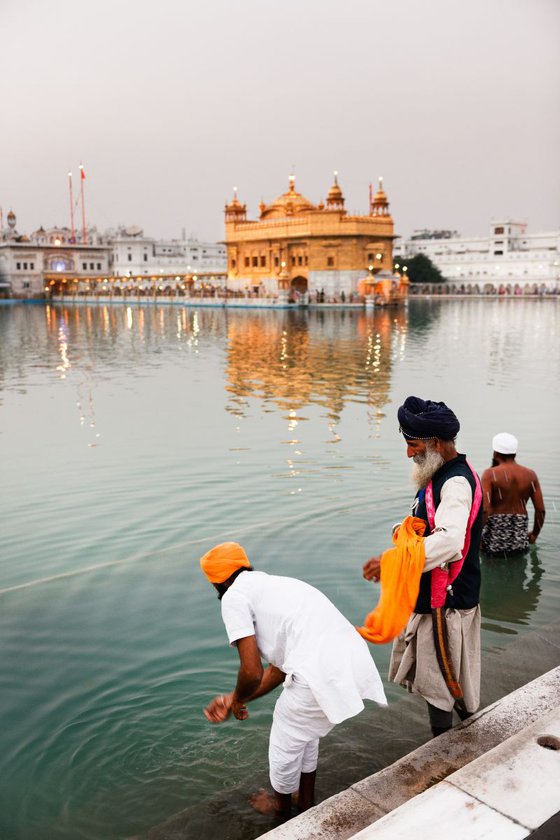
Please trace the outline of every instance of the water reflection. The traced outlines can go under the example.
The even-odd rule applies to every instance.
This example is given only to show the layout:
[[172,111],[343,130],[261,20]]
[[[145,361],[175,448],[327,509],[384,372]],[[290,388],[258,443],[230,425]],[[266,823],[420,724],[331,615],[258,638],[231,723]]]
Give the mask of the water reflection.
[[59,371],[61,380],[66,378],[66,372],[70,369],[71,365],[68,355],[68,341],[66,331],[66,326],[64,320],[62,320],[58,329],[58,346],[60,357],[60,363],[57,367],[57,371]]
[[[252,554],[322,587],[348,617],[364,615],[358,558],[385,540],[386,530],[403,509],[408,471],[394,417],[396,401],[419,383],[430,393],[464,397],[468,450],[479,469],[487,461],[490,436],[511,416],[550,499],[558,499],[557,381],[559,377],[558,308],[552,301],[514,301],[515,343],[502,343],[504,358],[491,354],[498,318],[507,318],[510,309],[495,301],[411,302],[409,312],[273,312],[209,310],[167,306],[0,306],[0,399],[5,395],[0,436],[4,480],[0,692],[4,698],[0,768],[4,790],[1,824],[6,836],[106,838],[137,835],[192,806],[187,816],[148,836],[214,837],[249,838],[265,830],[247,806],[245,793],[266,782],[266,752],[273,697],[255,706],[248,729],[208,730],[200,711],[209,693],[221,691],[235,674],[235,661],[197,570],[200,544],[234,537],[248,543]],[[508,639],[499,633],[521,633],[555,619],[558,609],[558,515],[553,502],[536,554],[483,563],[484,652]],[[394,759],[426,738],[424,715],[406,695],[386,713],[368,709],[325,743],[319,795],[322,799]],[[89,451],[83,439],[94,442],[99,429],[104,446]],[[489,672],[484,683],[499,685],[499,675]],[[303,443],[288,449],[281,441],[299,439]],[[519,680],[531,663],[519,661]]]
[[543,568],[538,556],[538,548],[532,547],[528,554],[500,558],[482,557],[481,609],[484,629],[500,633],[512,634],[517,632],[512,628],[508,628],[507,624],[528,624],[531,616],[537,608],[541,592],[540,580],[543,574]]
[[440,318],[444,304],[442,301],[432,300],[415,300],[409,308],[409,329],[411,333],[415,333],[419,337],[427,337],[428,335]]
[[227,410],[239,417],[246,416],[249,396],[262,400],[265,412],[270,402],[285,413],[289,431],[294,431],[298,423],[306,419],[301,409],[313,404],[325,407],[334,442],[337,437],[336,426],[347,402],[366,403],[370,419],[375,426],[384,415],[383,410],[390,399],[392,371],[395,360],[404,356],[407,330],[407,310],[383,310],[373,314],[358,313],[288,312],[281,318],[278,313],[256,312],[228,320],[227,389],[231,395]]

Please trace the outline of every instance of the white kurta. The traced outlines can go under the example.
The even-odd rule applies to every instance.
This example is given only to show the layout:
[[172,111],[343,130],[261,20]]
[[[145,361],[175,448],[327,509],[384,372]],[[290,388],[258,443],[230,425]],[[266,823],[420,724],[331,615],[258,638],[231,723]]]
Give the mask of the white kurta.
[[253,634],[262,657],[288,675],[293,675],[309,686],[319,706],[332,724],[336,724],[359,713],[364,707],[363,699],[370,699],[382,704],[387,704],[381,680],[367,645],[350,623],[323,593],[306,583],[296,579],[253,572],[241,573],[222,598],[222,615],[230,643]]
[[[403,633],[394,641],[389,673],[389,679],[420,695],[433,705],[446,711],[452,711],[455,702],[444,680],[437,660],[433,636],[431,614],[421,614],[413,613]],[[434,532],[425,538],[425,573],[440,565],[460,559],[472,503],[472,492],[469,482],[464,477],[456,476],[447,480],[442,487],[439,504],[435,514]],[[480,695],[480,606],[467,610],[446,609],[445,614],[451,658],[456,675],[461,685],[467,711],[474,712],[478,708]]]

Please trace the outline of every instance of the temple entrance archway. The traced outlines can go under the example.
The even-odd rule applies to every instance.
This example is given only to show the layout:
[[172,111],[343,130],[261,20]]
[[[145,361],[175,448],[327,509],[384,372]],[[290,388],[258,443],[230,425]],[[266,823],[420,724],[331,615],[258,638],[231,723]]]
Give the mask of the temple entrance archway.
[[307,278],[301,276],[297,276],[291,280],[290,287],[291,291],[295,291],[301,294],[305,294],[308,290],[308,283]]

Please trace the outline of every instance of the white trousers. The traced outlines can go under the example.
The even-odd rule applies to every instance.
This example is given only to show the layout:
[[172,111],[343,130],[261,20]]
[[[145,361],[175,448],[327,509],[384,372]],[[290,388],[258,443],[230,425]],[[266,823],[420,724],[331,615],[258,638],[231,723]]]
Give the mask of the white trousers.
[[319,739],[330,732],[333,726],[317,703],[309,686],[290,674],[286,679],[282,692],[275,706],[269,744],[269,762],[270,780],[273,788],[277,793],[287,794],[298,791],[300,782],[300,774],[312,772],[317,768],[319,745]]

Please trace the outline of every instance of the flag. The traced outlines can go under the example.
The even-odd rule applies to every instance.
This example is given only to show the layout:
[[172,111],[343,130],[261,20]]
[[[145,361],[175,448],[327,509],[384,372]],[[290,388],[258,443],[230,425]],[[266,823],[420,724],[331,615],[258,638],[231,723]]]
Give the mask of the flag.
[[80,165],[81,180],[86,180],[85,171],[82,165]]

